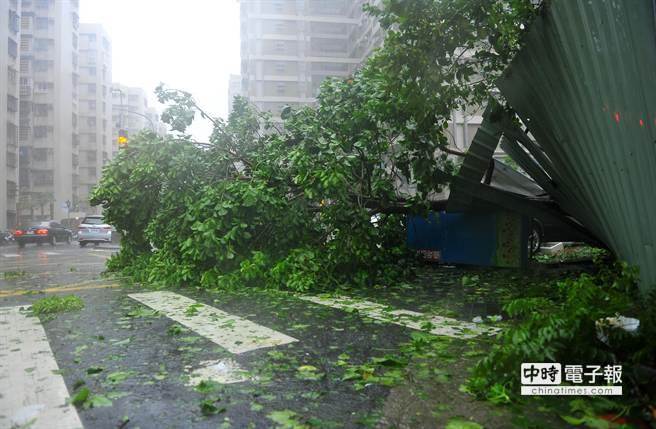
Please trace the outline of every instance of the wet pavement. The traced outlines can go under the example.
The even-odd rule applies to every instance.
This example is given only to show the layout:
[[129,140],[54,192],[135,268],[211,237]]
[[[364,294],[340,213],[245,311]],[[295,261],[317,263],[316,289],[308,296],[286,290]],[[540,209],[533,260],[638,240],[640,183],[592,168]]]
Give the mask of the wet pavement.
[[[317,304],[283,292],[252,291],[210,292],[190,288],[173,290],[163,295],[170,299],[179,294],[183,306],[156,300],[162,295],[103,275],[105,260],[118,249],[110,246],[80,248],[75,244],[55,246],[0,247],[0,308],[26,305],[45,296],[75,294],[86,304],[82,310],[40,319],[59,370],[53,372],[63,378],[70,397],[87,388],[90,396],[76,408],[84,428],[144,428],[387,427],[399,425],[385,422],[383,414],[412,395],[394,393],[391,388],[371,383],[359,389],[344,378],[344,362],[361,365],[373,357],[394,353],[417,330],[378,318],[363,317],[356,312]],[[461,274],[448,267],[430,270],[419,278],[420,287],[410,293],[408,284],[388,289],[374,288],[362,297],[404,309],[418,311],[436,310],[439,302],[447,298]],[[499,307],[476,297],[469,303],[443,307],[430,313],[468,321],[473,313],[485,316],[498,311]],[[39,416],[30,407],[13,424],[17,427]],[[439,427],[430,417],[402,427]],[[215,375],[218,383],[198,383],[198,374]],[[13,391],[0,376],[0,400]],[[475,347],[476,340],[450,340],[462,348]],[[217,322],[222,333],[214,335],[201,326]],[[246,347],[239,344],[259,338],[262,344]],[[39,426],[38,418],[33,427],[55,427],[51,421]],[[0,404],[0,427],[3,416]]]

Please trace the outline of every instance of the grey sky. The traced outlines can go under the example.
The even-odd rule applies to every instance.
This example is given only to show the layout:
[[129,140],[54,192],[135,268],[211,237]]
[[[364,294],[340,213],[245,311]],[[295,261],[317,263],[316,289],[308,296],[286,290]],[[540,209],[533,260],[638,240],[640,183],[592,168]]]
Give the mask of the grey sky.
[[[226,117],[227,113],[229,74],[239,74],[240,65],[239,50],[239,5],[237,0],[80,0],[80,22],[102,24],[110,36],[113,44],[113,80],[129,86],[143,87],[150,95],[149,103],[161,111],[163,106],[157,105],[153,92],[159,82],[164,82],[167,86],[186,90],[192,93],[201,106],[216,116]],[[206,142],[212,127],[208,123],[198,118],[191,131],[195,138]]]

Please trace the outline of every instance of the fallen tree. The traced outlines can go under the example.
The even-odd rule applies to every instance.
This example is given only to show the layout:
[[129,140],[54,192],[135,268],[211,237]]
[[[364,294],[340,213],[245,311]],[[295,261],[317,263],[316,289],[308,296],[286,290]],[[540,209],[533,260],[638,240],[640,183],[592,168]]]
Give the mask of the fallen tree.
[[[141,280],[214,287],[230,285],[263,284],[300,290],[312,287],[335,287],[344,283],[365,285],[389,280],[408,266],[412,257],[404,247],[404,214],[442,207],[431,199],[449,180],[456,167],[450,155],[462,155],[449,147],[447,131],[453,110],[481,102],[519,44],[519,36],[538,11],[530,0],[464,1],[421,0],[410,2],[391,0],[383,10],[369,9],[387,30],[386,44],[354,75],[347,79],[328,79],[322,85],[315,107],[282,110],[282,126],[271,121],[270,114],[257,111],[243,99],[238,99],[227,121],[216,119],[200,108],[189,93],[158,87],[159,100],[170,105],[162,117],[179,136],[160,139],[150,134],[141,134],[103,172],[101,183],[93,194],[92,203],[103,205],[107,220],[124,234],[121,251],[109,266],[128,270]],[[199,144],[184,134],[197,113],[215,124],[209,143]],[[416,192],[400,192],[409,183]]]

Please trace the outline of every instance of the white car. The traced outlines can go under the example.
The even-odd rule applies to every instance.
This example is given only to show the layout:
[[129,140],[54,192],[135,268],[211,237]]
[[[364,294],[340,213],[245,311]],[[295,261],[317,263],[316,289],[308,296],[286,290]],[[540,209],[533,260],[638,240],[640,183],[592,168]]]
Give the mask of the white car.
[[80,246],[83,247],[90,243],[97,245],[101,243],[111,243],[114,230],[112,226],[106,223],[101,215],[91,215],[84,218],[78,229],[78,241]]

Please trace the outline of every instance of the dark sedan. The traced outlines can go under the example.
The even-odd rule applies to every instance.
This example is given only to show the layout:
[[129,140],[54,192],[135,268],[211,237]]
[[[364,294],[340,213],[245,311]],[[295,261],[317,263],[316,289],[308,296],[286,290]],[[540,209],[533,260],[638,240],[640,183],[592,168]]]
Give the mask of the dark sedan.
[[19,246],[22,247],[29,243],[35,243],[40,246],[44,243],[49,243],[54,246],[59,242],[65,242],[71,245],[72,239],[72,232],[68,229],[64,228],[61,224],[55,221],[43,221],[41,222],[35,223],[25,228],[19,228],[14,233],[14,237]]

